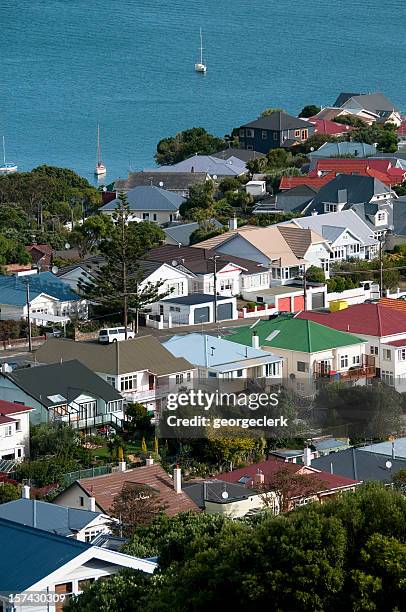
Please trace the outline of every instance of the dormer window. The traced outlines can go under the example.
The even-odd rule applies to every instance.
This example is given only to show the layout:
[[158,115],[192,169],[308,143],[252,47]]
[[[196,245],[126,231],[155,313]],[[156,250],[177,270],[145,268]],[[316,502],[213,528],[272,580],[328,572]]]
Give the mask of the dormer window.
[[331,203],[325,203],[324,205],[324,209],[325,213],[332,212],[337,212],[337,204]]

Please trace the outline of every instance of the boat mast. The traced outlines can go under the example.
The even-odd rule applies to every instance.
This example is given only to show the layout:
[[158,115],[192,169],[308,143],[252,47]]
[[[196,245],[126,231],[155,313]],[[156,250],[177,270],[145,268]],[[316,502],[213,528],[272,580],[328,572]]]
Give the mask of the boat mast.
[[101,162],[101,158],[100,141],[100,128],[98,123],[97,130],[97,165],[99,166]]
[[200,28],[200,63],[203,64],[203,45],[202,32],[202,28]]
[[4,166],[6,163],[5,146],[5,139],[4,134],[2,138],[3,146],[3,154]]

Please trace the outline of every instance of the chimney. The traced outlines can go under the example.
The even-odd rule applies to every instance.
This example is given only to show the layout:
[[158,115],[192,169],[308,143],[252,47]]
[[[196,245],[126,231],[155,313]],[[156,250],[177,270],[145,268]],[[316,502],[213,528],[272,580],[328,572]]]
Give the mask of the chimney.
[[312,210],[311,213],[312,216],[317,216],[318,214],[317,210]]
[[146,457],[146,466],[150,466],[154,464],[154,460],[150,455],[147,459]]
[[309,447],[305,447],[304,449],[304,453],[303,460],[305,466],[310,466],[311,464],[312,458],[313,458],[311,449]]
[[258,468],[257,472],[254,477],[254,484],[259,485],[263,485],[264,483],[264,476],[263,472],[259,469]]
[[259,337],[256,332],[253,332],[252,337],[252,348],[257,349],[259,349]]
[[22,488],[22,489],[21,497],[24,499],[30,499],[30,486],[28,485],[24,485]]
[[121,472],[125,472],[126,470],[126,461],[123,460],[118,462],[118,471]]
[[174,470],[173,478],[174,484],[174,489],[177,494],[182,492],[182,488],[181,471],[180,466],[179,468],[178,464]]
[[234,214],[233,218],[229,219],[228,223],[229,229],[230,230],[236,230],[238,227],[238,222],[236,217]]
[[88,498],[88,507],[89,511],[95,512],[96,510],[96,500],[92,493],[92,495]]

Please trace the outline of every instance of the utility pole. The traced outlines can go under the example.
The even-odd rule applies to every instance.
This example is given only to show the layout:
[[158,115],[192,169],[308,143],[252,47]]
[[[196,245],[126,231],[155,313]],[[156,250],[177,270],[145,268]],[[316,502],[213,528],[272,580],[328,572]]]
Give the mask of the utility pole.
[[379,250],[380,270],[380,296],[382,299],[383,295],[383,236],[381,233],[379,240]]
[[32,340],[31,327],[30,306],[30,294],[29,279],[27,278],[25,282],[26,284],[26,298],[27,314],[28,336],[29,353],[30,352],[32,352]]
[[214,323],[217,323],[217,264],[216,260],[221,256],[216,255],[210,258],[208,258],[213,260],[214,268],[213,276],[214,286]]
[[307,308],[307,274],[305,269],[303,277],[304,299],[304,312],[306,312]]
[[127,275],[126,250],[125,243],[126,245],[125,226],[125,220],[123,206],[121,206],[121,221],[122,243],[122,270],[123,292],[123,301],[124,319],[125,337],[126,341],[128,337],[128,305],[127,282]]

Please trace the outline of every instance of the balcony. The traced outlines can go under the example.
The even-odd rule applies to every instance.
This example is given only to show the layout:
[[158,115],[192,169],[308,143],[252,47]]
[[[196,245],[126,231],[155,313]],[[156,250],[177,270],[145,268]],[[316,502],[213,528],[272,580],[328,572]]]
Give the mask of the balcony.
[[370,355],[363,354],[361,357],[361,363],[350,367],[343,371],[337,371],[332,368],[330,364],[323,362],[315,362],[313,369],[313,375],[315,380],[324,379],[332,381],[343,380],[341,381],[351,380],[368,379],[376,377],[375,357]]
[[169,384],[163,385],[156,385],[150,386],[144,386],[134,390],[122,391],[121,393],[124,398],[129,402],[135,402],[152,401],[163,397],[168,394],[169,390]]

